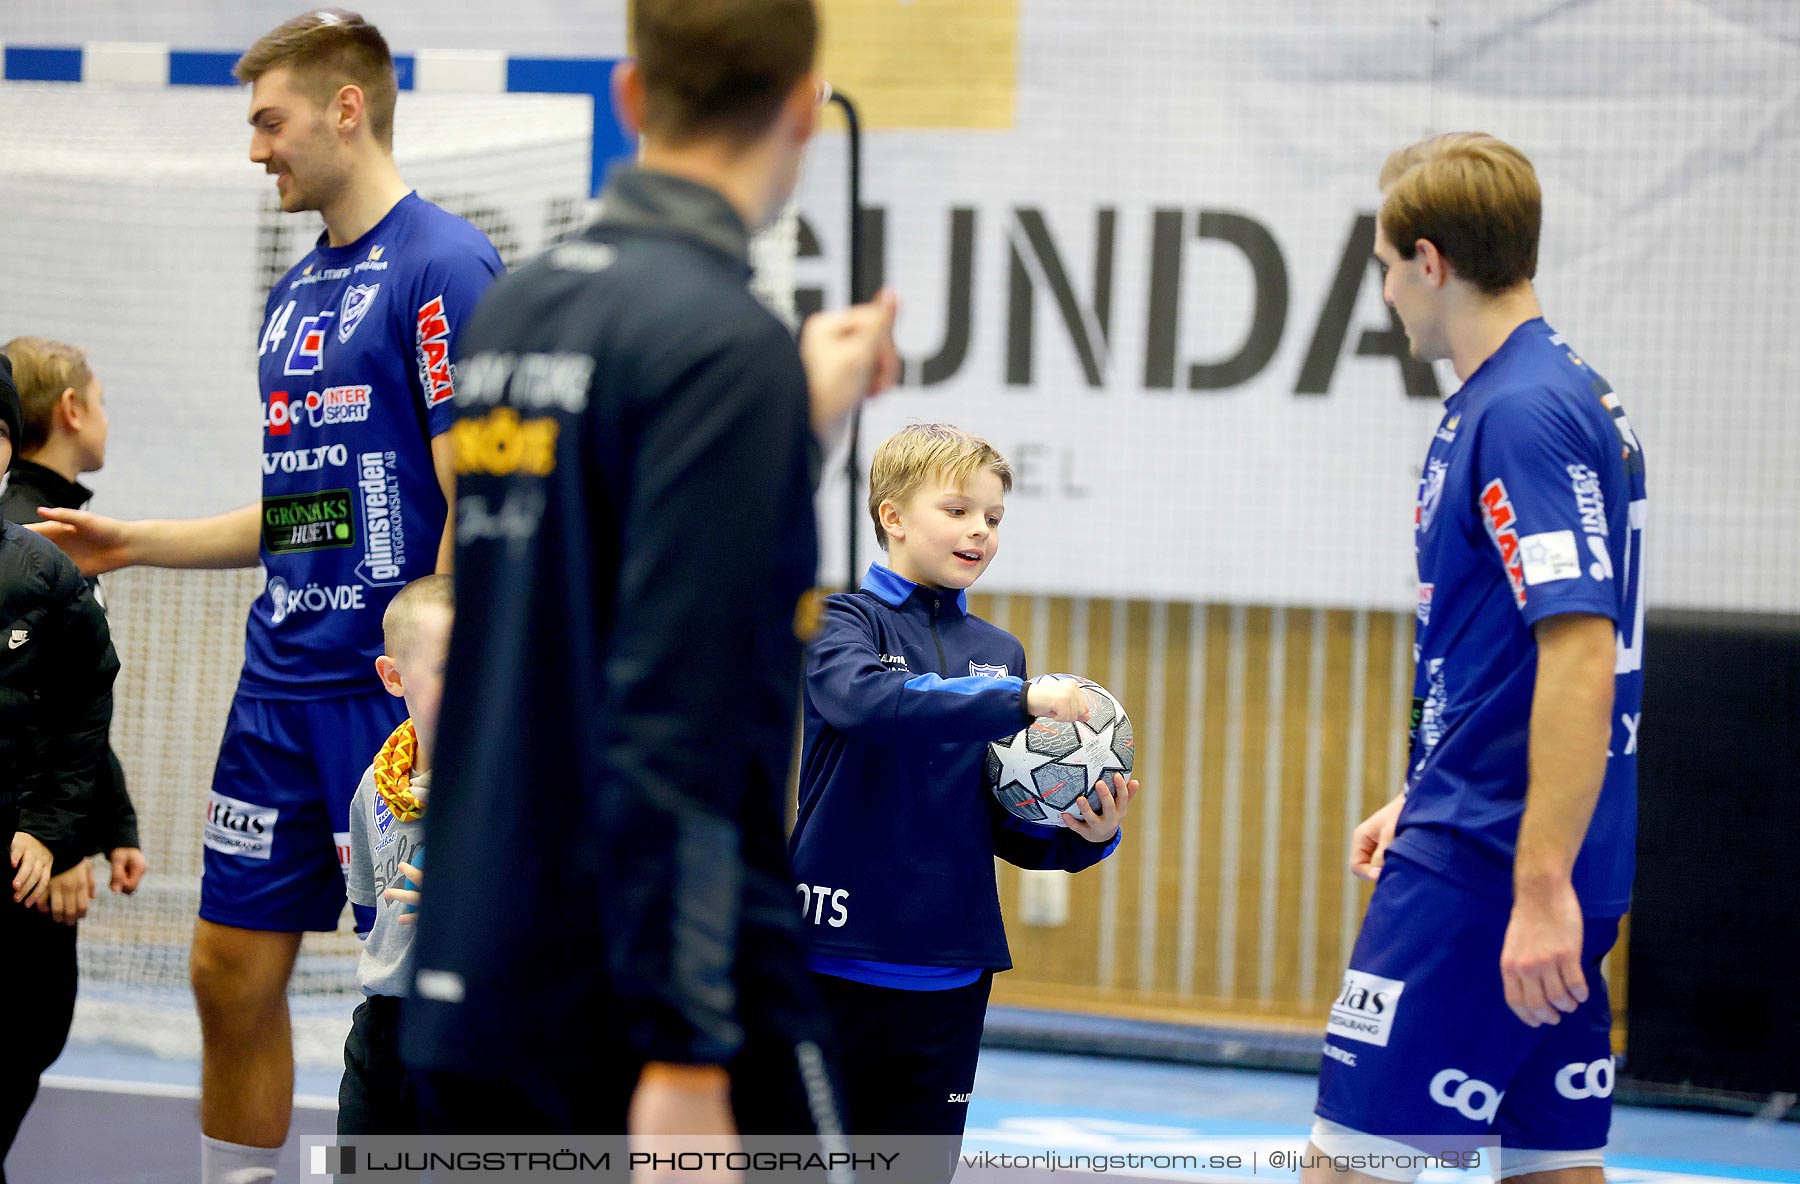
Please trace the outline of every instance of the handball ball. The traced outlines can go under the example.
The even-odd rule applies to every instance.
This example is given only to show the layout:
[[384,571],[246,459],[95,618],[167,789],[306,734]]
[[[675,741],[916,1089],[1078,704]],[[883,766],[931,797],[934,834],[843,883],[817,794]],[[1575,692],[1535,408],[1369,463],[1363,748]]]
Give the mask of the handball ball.
[[1041,717],[1008,739],[990,742],[984,760],[984,782],[1003,807],[1017,818],[1044,826],[1064,826],[1063,813],[1080,818],[1074,800],[1083,795],[1096,815],[1101,805],[1094,786],[1104,778],[1110,787],[1115,772],[1130,777],[1134,755],[1133,729],[1127,714],[1115,696],[1093,681],[1069,674],[1049,674],[1031,681],[1074,680],[1089,694],[1092,708],[1088,721],[1065,723]]

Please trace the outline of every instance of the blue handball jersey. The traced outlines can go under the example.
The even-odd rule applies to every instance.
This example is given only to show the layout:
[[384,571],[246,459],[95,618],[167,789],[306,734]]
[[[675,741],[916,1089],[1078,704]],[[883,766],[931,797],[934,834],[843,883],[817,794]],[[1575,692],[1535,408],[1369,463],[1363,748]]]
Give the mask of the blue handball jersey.
[[407,195],[370,231],[351,244],[332,248],[324,238],[274,286],[268,299],[258,358],[263,414],[261,554],[268,585],[249,610],[243,689],[268,698],[303,698],[370,689],[377,684],[372,662],[382,651],[381,618],[387,604],[403,584],[434,571],[447,509],[433,466],[429,441],[453,423],[453,355],[458,331],[503,265],[491,244],[472,224],[412,194]]
[[1642,448],[1611,388],[1540,318],[1524,323],[1450,398],[1428,453],[1415,517],[1419,584],[1411,768],[1393,850],[1489,896],[1510,898],[1513,855],[1527,789],[1528,732],[1537,662],[1532,625],[1557,614],[1595,614],[1616,622],[1617,652],[1611,743],[1601,794],[1574,870],[1574,886],[1587,916],[1620,916],[1628,908],[1634,861],[1638,727],[1642,700],[1645,468]]

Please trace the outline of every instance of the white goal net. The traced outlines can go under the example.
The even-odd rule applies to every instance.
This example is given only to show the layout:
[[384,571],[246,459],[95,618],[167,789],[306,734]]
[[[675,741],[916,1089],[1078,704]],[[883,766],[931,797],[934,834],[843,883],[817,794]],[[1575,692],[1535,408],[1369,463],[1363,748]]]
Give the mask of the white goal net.
[[[281,215],[269,178],[247,160],[246,96],[229,88],[130,89],[56,84],[5,84],[0,96],[0,239],[7,263],[0,294],[0,342],[25,333],[65,340],[84,348],[107,389],[112,424],[107,467],[91,477],[95,510],[125,518],[216,513],[257,498],[260,419],[254,358],[264,299],[271,283],[308,249],[321,227],[316,215]],[[199,898],[201,814],[241,657],[245,612],[261,586],[261,573],[131,570],[104,581],[121,666],[113,734],[137,810],[151,873],[134,899],[101,894],[80,935],[82,987],[74,1035],[190,1056],[199,1043],[187,982],[187,950]],[[424,196],[475,222],[513,266],[580,225],[588,205],[593,103],[587,96],[403,94],[396,119],[396,153],[403,175]],[[357,943],[346,922],[339,934],[307,937],[291,991],[300,1059],[315,1064],[338,1063],[351,1005]]]

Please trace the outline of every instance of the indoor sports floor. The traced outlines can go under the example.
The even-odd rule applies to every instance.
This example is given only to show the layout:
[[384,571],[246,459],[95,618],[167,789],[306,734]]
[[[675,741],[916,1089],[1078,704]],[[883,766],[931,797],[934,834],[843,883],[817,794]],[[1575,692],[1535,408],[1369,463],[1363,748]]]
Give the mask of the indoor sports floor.
[[[983,1054],[964,1152],[1079,1153],[1129,1149],[1192,1153],[1299,1151],[1309,1124],[1314,1080],[1305,1075],[987,1049]],[[6,1165],[11,1184],[191,1184],[197,1167],[197,1064],[90,1046],[72,1046],[50,1072]],[[1800,1182],[1800,1123],[1657,1109],[1620,1107],[1615,1112],[1608,1177],[1619,1184],[1713,1184],[1724,1181]],[[303,1069],[298,1076],[293,1132],[278,1180],[301,1181],[299,1139],[333,1130],[337,1074]],[[1055,1178],[1047,1171],[963,1171],[958,1181],[1011,1179],[1023,1184]],[[1250,1180],[1250,1175],[1121,1173],[1179,1179]],[[1270,1172],[1265,1161],[1261,1175],[1269,1180],[1294,1177]]]

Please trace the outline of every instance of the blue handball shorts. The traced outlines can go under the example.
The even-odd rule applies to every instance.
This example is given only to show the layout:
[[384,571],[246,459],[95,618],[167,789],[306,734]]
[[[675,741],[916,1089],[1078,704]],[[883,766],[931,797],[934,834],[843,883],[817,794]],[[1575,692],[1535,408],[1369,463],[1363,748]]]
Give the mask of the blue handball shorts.
[[405,717],[403,701],[382,691],[299,701],[265,699],[246,695],[240,688],[231,706],[204,818],[204,865],[199,916],[206,921],[239,928],[279,932],[334,931],[345,904],[349,806],[361,778],[384,742]]
[[1316,1114],[1359,1133],[1408,1142],[1408,1137],[1498,1137],[1502,1148],[1568,1151],[1603,1148],[1609,1131],[1614,1075],[1610,1038],[1611,1013],[1600,961],[1617,939],[1617,918],[1585,918],[1583,968],[1590,998],[1557,1024],[1531,1028],[1516,1017],[1505,1002],[1499,964],[1511,904],[1477,895],[1401,857],[1390,855],[1375,890],[1327,1027]]

